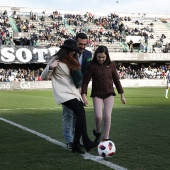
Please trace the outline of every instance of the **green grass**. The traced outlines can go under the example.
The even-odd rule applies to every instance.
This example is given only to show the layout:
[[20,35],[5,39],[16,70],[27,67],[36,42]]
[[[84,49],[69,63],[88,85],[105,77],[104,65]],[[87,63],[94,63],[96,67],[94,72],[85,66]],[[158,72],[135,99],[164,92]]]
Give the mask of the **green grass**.
[[[125,96],[127,101],[127,105],[122,105],[118,94],[115,98],[115,102],[112,114],[112,124],[110,134],[111,139],[116,145],[116,154],[111,158],[107,158],[106,160],[115,164],[131,170],[170,170],[170,164],[169,158],[170,152],[170,148],[169,144],[170,140],[170,99],[164,99],[165,88],[125,88]],[[2,121],[0,121],[0,169],[5,170],[62,170],[69,169],[73,170],[77,169],[86,170],[104,170],[109,169],[108,167],[93,161],[83,159],[83,157],[78,154],[73,153],[44,139]],[[64,139],[62,133],[62,110],[61,106],[56,104],[53,95],[52,90],[23,90],[5,91],[0,91],[0,117],[7,119],[48,136],[59,141],[64,142]],[[91,97],[89,97],[89,106],[86,110],[87,125],[90,138],[93,139],[92,130],[94,127],[94,117]],[[96,147],[89,152],[93,155],[98,156],[97,149]]]

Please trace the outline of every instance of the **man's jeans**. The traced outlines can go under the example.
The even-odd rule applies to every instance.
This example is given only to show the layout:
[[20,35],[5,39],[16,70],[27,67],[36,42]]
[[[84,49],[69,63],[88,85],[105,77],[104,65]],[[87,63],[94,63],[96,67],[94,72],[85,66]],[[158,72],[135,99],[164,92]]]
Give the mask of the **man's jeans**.
[[62,104],[63,110],[63,115],[62,120],[63,128],[63,132],[66,143],[71,142],[73,142],[75,131],[75,127],[76,117],[73,111],[67,107],[63,105]]

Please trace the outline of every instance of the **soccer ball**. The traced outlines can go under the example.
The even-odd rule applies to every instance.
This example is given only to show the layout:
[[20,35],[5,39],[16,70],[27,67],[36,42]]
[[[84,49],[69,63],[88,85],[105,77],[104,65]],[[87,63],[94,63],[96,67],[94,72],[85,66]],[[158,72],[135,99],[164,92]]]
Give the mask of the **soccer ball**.
[[111,157],[115,154],[116,150],[115,144],[111,141],[109,140],[107,141],[101,141],[98,146],[98,152],[100,156],[105,158],[106,157]]

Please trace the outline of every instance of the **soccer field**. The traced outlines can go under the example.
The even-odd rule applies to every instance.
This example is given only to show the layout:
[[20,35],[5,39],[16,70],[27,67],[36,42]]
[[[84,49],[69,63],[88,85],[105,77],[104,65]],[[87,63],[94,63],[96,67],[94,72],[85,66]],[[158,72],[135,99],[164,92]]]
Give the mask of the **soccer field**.
[[[164,99],[165,88],[124,88],[125,96],[127,101],[126,105],[121,104],[119,94],[115,98],[115,103],[112,114],[112,124],[110,133],[110,137],[116,146],[116,152],[113,157],[104,159],[99,157],[97,152],[97,148],[93,148],[89,153],[83,156],[78,154],[73,153],[66,149],[64,139],[62,133],[62,110],[61,106],[56,104],[53,95],[52,90],[20,90],[8,91],[4,90],[0,91],[0,170],[65,170],[67,169],[74,170],[78,169],[83,170],[102,170],[111,169],[122,170],[126,169],[131,170],[170,170],[170,164],[169,158],[170,152],[170,148],[169,144],[170,140],[170,94],[168,99]],[[94,118],[92,101],[89,96],[89,104],[86,108],[86,113],[87,125],[90,138],[93,139],[92,132],[94,125]]]

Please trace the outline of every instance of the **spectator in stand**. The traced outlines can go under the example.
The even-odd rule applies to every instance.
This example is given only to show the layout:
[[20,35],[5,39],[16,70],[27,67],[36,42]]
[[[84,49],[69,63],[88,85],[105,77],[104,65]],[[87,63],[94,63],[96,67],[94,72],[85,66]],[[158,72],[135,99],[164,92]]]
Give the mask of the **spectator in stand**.
[[41,75],[40,77],[39,75],[37,80],[39,81],[42,81]]
[[20,40],[20,46],[23,46],[24,44],[24,40],[22,36],[19,40]]
[[166,80],[166,74],[164,68],[162,71],[162,77],[163,79],[162,84],[164,84]]
[[12,17],[15,19],[17,19],[17,15],[15,10],[11,16]]
[[128,43],[129,45],[130,51],[132,54],[133,50],[133,41],[131,39],[130,42]]
[[35,41],[33,36],[32,35],[29,42],[29,46],[34,46],[34,41]]
[[23,45],[26,46],[28,45],[27,40],[28,42],[27,37],[24,37],[23,41]]

